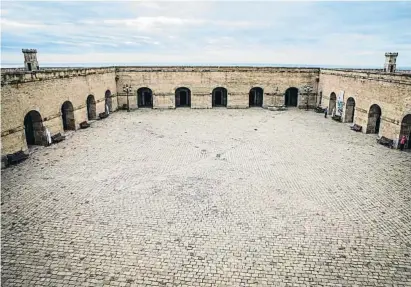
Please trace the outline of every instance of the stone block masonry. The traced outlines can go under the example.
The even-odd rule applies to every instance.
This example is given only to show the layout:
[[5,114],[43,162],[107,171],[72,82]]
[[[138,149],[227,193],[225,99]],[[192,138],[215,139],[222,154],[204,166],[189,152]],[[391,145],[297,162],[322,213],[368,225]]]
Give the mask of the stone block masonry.
[[[353,118],[352,122],[357,124],[363,126],[363,132],[367,132],[367,125],[370,130],[372,124],[376,122],[376,118],[372,116],[371,106],[376,105],[381,109],[379,129],[377,134],[398,141],[401,133],[401,126],[405,117],[411,114],[411,74],[391,73],[362,72],[338,70],[321,70],[320,77],[320,85],[319,90],[323,96],[322,105],[330,107],[330,95],[334,92],[337,96],[340,91],[344,91],[344,100],[342,117],[343,121]],[[353,100],[354,108],[347,108],[347,100],[351,98]],[[347,110],[352,113],[347,115]]]
[[373,137],[341,128],[341,124],[324,119],[321,115],[295,109],[284,112],[274,112],[263,109],[154,110],[140,109],[129,113],[121,111],[110,116],[108,120],[93,122],[91,128],[68,134],[68,139],[54,146],[39,148],[26,162],[2,171],[1,286],[317,286],[359,286],[364,287],[411,286],[411,207],[410,180],[411,154],[391,150],[376,144]]
[[[111,112],[127,104],[127,98],[122,88],[126,83],[134,88],[129,96],[129,102],[132,109],[139,108],[137,92],[140,88],[149,88],[152,94],[152,105],[154,109],[178,109],[176,90],[183,87],[190,91],[190,107],[194,109],[213,109],[213,92],[216,87],[227,89],[225,108],[249,108],[252,100],[249,92],[254,88],[261,88],[263,92],[261,108],[285,105],[294,105],[300,108],[313,108],[319,105],[330,106],[330,94],[345,91],[343,110],[343,120],[352,118],[354,122],[363,126],[366,132],[369,121],[370,105],[377,104],[381,109],[379,134],[397,140],[401,133],[401,125],[405,116],[411,113],[411,74],[388,73],[360,70],[333,70],[313,68],[234,67],[116,67],[69,69],[48,69],[30,72],[2,70],[1,84],[2,88],[1,109],[2,155],[27,149],[25,118],[30,111],[34,110],[40,113],[44,125],[53,133],[63,132],[62,105],[68,100],[73,106],[73,115],[77,129],[80,122],[88,119],[87,97],[93,94],[96,104],[96,114],[103,113],[108,105]],[[346,116],[346,101],[350,97],[355,98],[355,106],[348,108],[356,114]],[[312,92],[307,95],[300,88],[306,85],[312,86]],[[372,119],[378,123],[378,116]]]

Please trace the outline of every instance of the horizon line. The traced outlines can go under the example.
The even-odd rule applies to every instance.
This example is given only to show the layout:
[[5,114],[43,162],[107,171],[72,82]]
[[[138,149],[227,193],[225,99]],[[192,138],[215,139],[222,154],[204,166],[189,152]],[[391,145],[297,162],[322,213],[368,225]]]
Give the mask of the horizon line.
[[[380,66],[366,65],[336,65],[331,64],[327,65],[299,64],[287,64],[265,63],[203,63],[199,62],[187,63],[137,63],[133,62],[129,63],[107,63],[95,62],[87,63],[74,62],[70,63],[47,63],[38,66],[43,67],[55,68],[64,67],[94,67],[98,66],[102,67],[113,66],[176,66],[250,66],[248,67],[257,66],[268,67],[272,66],[279,67],[308,67],[319,68],[323,67],[338,68],[350,68],[379,69],[383,70],[384,68]],[[0,63],[1,68],[24,68],[24,64],[20,63],[12,62],[6,63]],[[411,66],[405,66],[401,67],[397,67],[397,70],[406,70],[411,69]]]

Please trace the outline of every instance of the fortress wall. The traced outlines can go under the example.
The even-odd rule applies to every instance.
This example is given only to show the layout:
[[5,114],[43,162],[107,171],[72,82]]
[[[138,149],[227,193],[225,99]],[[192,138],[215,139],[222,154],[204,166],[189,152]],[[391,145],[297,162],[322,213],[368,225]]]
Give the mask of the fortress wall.
[[[250,89],[254,87],[260,87],[264,90],[263,107],[284,105],[284,92],[291,87],[301,88],[305,84],[314,88],[312,93],[308,96],[301,91],[298,96],[298,108],[313,107],[319,103],[318,90],[322,93],[322,106],[328,106],[330,93],[335,92],[337,96],[340,90],[345,91],[344,102],[351,96],[355,99],[356,105],[354,122],[362,126],[365,132],[368,121],[368,112],[371,104],[379,104],[382,110],[382,121],[380,134],[393,139],[398,138],[402,118],[411,111],[411,74],[389,74],[371,71],[341,70],[302,68],[238,67],[114,67],[110,68],[100,68],[43,70],[34,72],[14,71],[3,72],[1,77],[2,93],[1,103],[2,155],[27,149],[24,128],[24,117],[31,109],[40,112],[44,125],[54,134],[63,131],[61,112],[61,106],[66,101],[73,103],[76,127],[87,118],[86,100],[89,94],[95,95],[97,115],[105,110],[105,91],[111,90],[112,111],[128,102],[123,89],[124,84],[132,85],[133,90],[129,97],[131,108],[137,108],[137,90],[141,87],[149,87],[153,92],[153,100],[154,108],[175,108],[175,90],[180,87],[188,87],[191,91],[191,107],[201,109],[212,108],[212,90],[217,87],[224,87],[228,90],[227,108],[249,108],[248,97]],[[343,120],[346,111],[344,106]]]
[[[225,87],[228,91],[227,102],[227,108],[249,108],[248,97],[250,89],[254,87],[260,87],[264,90],[263,107],[275,104],[279,105],[284,103],[284,92],[290,87],[300,88],[302,86],[307,84],[316,87],[316,80],[319,74],[319,69],[297,68],[273,68],[233,67],[158,67],[154,68],[144,67],[119,67],[117,73],[118,78],[117,87],[117,91],[119,95],[119,105],[127,104],[127,100],[122,90],[123,85],[127,84],[131,84],[133,88],[133,92],[129,97],[130,104],[131,108],[137,108],[137,90],[142,87],[147,87],[151,89],[153,93],[154,103],[154,108],[175,108],[175,90],[180,87],[185,87],[191,89],[192,102],[191,104],[192,108],[212,108],[212,90],[217,87]],[[306,98],[302,96],[298,103],[300,107],[305,106],[306,102]],[[315,105],[315,96],[310,96],[310,105]]]
[[321,70],[319,91],[322,91],[322,107],[329,106],[330,95],[333,91],[338,97],[339,91],[345,91],[344,96],[344,107],[343,120],[345,116],[347,99],[352,96],[355,100],[355,110],[354,123],[363,126],[363,132],[366,132],[368,121],[368,115],[371,105],[378,104],[381,108],[382,118],[379,135],[392,139],[398,139],[401,126],[401,122],[404,116],[411,113],[411,74],[398,74],[376,73],[352,71],[330,70]]
[[114,95],[116,90],[115,79],[115,68],[92,68],[90,69],[67,69],[59,71],[50,70],[31,72],[11,72],[3,73],[1,80],[2,87],[1,110],[1,126],[2,154],[12,153],[22,149],[23,151],[27,149],[24,130],[24,117],[29,111],[34,110],[39,112],[43,120],[43,125],[50,129],[51,135],[63,131],[61,112],[62,105],[65,101],[69,101],[73,104],[76,127],[78,127],[79,123],[87,119],[86,101],[89,94],[94,95],[96,102],[97,115],[105,110],[105,91],[110,90]]

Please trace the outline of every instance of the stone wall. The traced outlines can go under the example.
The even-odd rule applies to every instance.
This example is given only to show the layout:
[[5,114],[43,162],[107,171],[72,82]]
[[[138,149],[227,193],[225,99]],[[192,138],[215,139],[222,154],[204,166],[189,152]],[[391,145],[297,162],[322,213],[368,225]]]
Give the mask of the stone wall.
[[[44,124],[53,134],[63,132],[61,106],[66,100],[73,104],[76,129],[81,121],[87,120],[87,97],[92,94],[96,102],[96,115],[105,111],[105,94],[108,89],[111,94],[111,111],[115,111],[119,107],[127,104],[127,98],[122,88],[126,84],[133,86],[129,98],[131,109],[137,108],[137,90],[145,86],[153,91],[153,108],[162,109],[175,109],[175,90],[180,87],[185,87],[191,90],[191,108],[207,109],[212,107],[212,92],[215,87],[227,88],[227,108],[249,108],[249,91],[254,87],[263,88],[263,107],[284,105],[286,90],[291,87],[300,89],[297,104],[299,108],[312,108],[321,103],[323,107],[329,105],[329,96],[333,91],[338,97],[339,91],[344,91],[343,120],[348,119],[345,115],[347,108],[346,103],[349,96],[355,99],[354,122],[363,126],[365,132],[368,122],[368,113],[371,105],[378,104],[382,111],[382,121],[380,134],[392,139],[398,139],[402,118],[407,114],[411,114],[411,74],[401,73],[389,74],[374,70],[356,70],[301,68],[245,67],[189,67],[125,67],[45,69],[33,72],[2,70],[1,84],[2,88],[1,109],[2,155],[27,149],[24,127],[24,117],[31,109],[40,112]],[[313,90],[308,96],[299,88],[305,85],[313,86]]]
[[[62,105],[66,101],[70,101],[73,105],[76,124],[78,128],[79,123],[87,119],[86,99],[90,94],[95,96],[97,113],[105,111],[105,94],[106,90],[110,90],[114,96],[116,90],[115,79],[115,68],[93,68],[91,69],[68,69],[56,71],[50,70],[31,72],[25,72],[19,71],[2,73],[1,82],[2,87],[1,110],[1,125],[2,155],[20,150],[27,150],[27,145],[25,140],[24,125],[24,120],[25,116],[29,111],[34,110],[39,112],[43,120],[43,125],[47,127],[53,135],[63,131],[61,112]],[[118,101],[113,100],[114,104]]]
[[363,132],[367,132],[367,126],[369,122],[369,112],[372,105],[377,104],[381,109],[381,122],[379,136],[384,136],[391,139],[398,140],[401,126],[401,122],[405,115],[411,114],[411,75],[408,73],[381,73],[361,71],[352,71],[322,69],[320,73],[320,81],[319,90],[322,94],[322,106],[325,107],[329,105],[330,95],[333,91],[338,97],[339,91],[344,91],[343,121],[346,121],[347,101],[350,96],[355,100],[355,106],[354,123],[363,126]]
[[[119,95],[119,105],[121,106],[127,103],[126,97],[121,88],[126,84],[133,86],[133,91],[129,96],[130,108],[137,108],[137,89],[144,87],[152,89],[154,100],[154,108],[160,108],[164,109],[175,108],[175,90],[180,87],[190,88],[191,94],[191,108],[212,108],[212,92],[214,88],[219,87],[226,88],[228,92],[227,101],[227,108],[249,108],[249,90],[254,87],[260,87],[264,90],[263,107],[284,104],[284,92],[291,87],[299,88],[304,85],[311,85],[314,89],[308,100],[309,106],[314,107],[319,69],[298,68],[246,67],[158,67],[154,68],[148,67],[122,67],[117,69],[117,91]],[[299,107],[305,107],[307,103],[307,97],[301,93],[298,102]]]

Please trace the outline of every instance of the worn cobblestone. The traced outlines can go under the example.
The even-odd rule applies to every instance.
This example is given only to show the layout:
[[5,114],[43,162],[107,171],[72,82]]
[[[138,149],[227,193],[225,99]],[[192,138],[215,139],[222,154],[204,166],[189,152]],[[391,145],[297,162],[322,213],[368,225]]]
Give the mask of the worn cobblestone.
[[301,111],[272,112],[261,109],[235,110],[218,109],[207,110],[143,110],[114,113],[106,120],[94,122],[91,128],[71,133],[66,141],[47,148],[38,148],[25,163],[2,171],[2,259],[2,286],[326,286],[411,286],[411,155],[377,145],[374,136],[354,133],[347,126],[325,119],[316,113]]

